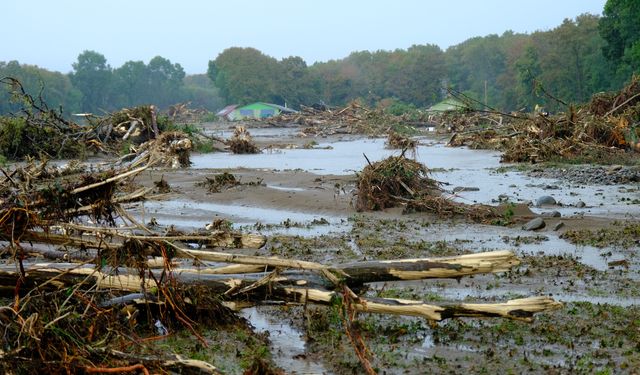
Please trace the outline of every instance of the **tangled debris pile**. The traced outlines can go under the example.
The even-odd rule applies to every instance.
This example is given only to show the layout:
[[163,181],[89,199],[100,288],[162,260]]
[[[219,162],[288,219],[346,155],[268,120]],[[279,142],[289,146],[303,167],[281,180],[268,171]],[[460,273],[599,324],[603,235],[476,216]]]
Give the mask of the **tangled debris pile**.
[[[529,116],[519,115],[510,117],[510,121],[498,122],[483,129],[454,134],[449,143],[452,147],[466,145],[473,148],[486,148],[504,151],[502,162],[540,162],[564,159],[579,159],[586,162],[595,161],[602,161],[611,156],[623,156],[627,153],[640,150],[640,77],[634,76],[629,85],[617,93],[595,94],[588,105],[578,108],[570,107],[567,112],[554,115],[539,112]],[[469,120],[468,115],[458,114],[454,118],[460,117]]]
[[234,175],[228,172],[224,172],[219,174],[214,175],[211,177],[205,176],[205,180],[201,182],[196,183],[196,186],[201,186],[206,188],[211,193],[218,193],[222,191],[233,187],[240,186],[259,186],[263,185],[263,179],[258,179],[252,182],[243,182],[238,178]]
[[170,106],[166,111],[167,116],[172,122],[177,123],[195,123],[202,122],[203,118],[209,113],[206,109],[202,108],[189,108],[192,102],[187,102],[185,103],[180,103]]
[[390,149],[415,149],[417,146],[417,141],[406,136],[398,133],[392,130],[388,134],[386,142],[386,147]]
[[87,116],[88,125],[81,125],[65,119],[59,111],[49,109],[42,98],[35,99],[25,91],[20,82],[14,78],[4,77],[0,82],[10,86],[14,100],[22,106],[18,114],[0,117],[0,154],[13,160],[20,160],[30,157],[63,158],[85,158],[89,152],[117,154],[123,151],[131,152],[124,157],[123,162],[134,159],[140,164],[151,162],[173,167],[188,167],[192,143],[187,134],[180,132],[162,132],[168,125],[166,118],[157,118],[155,106],[143,106],[124,109],[102,117]]
[[418,117],[406,115],[393,115],[381,109],[369,109],[354,101],[345,107],[332,109],[325,106],[303,107],[299,113],[285,113],[269,118],[267,122],[272,125],[283,126],[295,124],[307,127],[303,130],[303,134],[323,136],[335,134],[363,134],[375,136],[386,135],[390,129],[399,128],[409,128],[416,125],[423,125],[427,123],[427,114],[422,114]]
[[361,210],[380,210],[404,204],[406,211],[430,212],[442,217],[463,216],[479,222],[485,222],[498,217],[497,211],[492,207],[481,205],[469,205],[457,202],[442,196],[442,192],[437,181],[429,177],[429,171],[425,165],[405,157],[404,152],[399,156],[392,156],[384,160],[368,164],[357,176],[357,196],[356,209]]
[[260,153],[260,150],[255,143],[252,138],[248,130],[243,126],[235,126],[233,137],[226,142],[229,147],[232,153],[237,154],[255,154]]
[[0,154],[10,159],[18,160],[30,156],[37,157],[41,155],[51,158],[76,158],[84,156],[88,148],[100,148],[101,144],[95,132],[90,131],[77,124],[64,119],[61,112],[48,107],[41,97],[35,98],[27,93],[19,81],[10,77],[0,78],[0,83],[8,86],[12,95],[12,100],[21,106],[17,114],[10,116],[0,116]]

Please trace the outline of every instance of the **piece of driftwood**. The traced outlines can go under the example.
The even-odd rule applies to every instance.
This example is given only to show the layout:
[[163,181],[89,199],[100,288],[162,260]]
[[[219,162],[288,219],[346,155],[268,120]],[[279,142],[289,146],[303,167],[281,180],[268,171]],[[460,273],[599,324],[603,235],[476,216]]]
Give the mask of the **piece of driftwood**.
[[[341,296],[339,292],[328,290],[319,285],[303,279],[288,278],[275,272],[259,279],[248,277],[231,277],[225,278],[218,275],[206,275],[184,271],[174,276],[186,285],[206,286],[210,292],[225,298],[237,298],[241,301],[251,300],[256,301],[271,300],[286,303],[312,303],[330,305],[340,300]],[[465,303],[441,305],[433,305],[420,301],[386,298],[371,298],[355,297],[353,306],[357,311],[373,313],[416,316],[435,321],[451,318],[464,317],[499,317],[527,321],[531,320],[535,313],[561,308],[562,304],[548,297],[533,297],[508,301],[504,303],[490,304]],[[45,287],[60,288],[84,282],[95,283],[95,289],[138,293],[151,290],[158,286],[153,278],[143,279],[136,275],[121,273],[108,274],[90,267],[65,264],[26,264],[24,267],[26,276],[23,282],[23,287]],[[8,286],[16,284],[20,278],[20,270],[2,265],[0,269],[0,285]],[[76,266],[64,270],[69,266]]]
[[266,236],[258,234],[218,231],[207,233],[172,235],[173,236],[155,234],[151,235],[136,235],[128,233],[137,228],[99,227],[65,223],[58,225],[66,230],[64,234],[38,231],[30,231],[24,234],[23,240],[32,242],[94,249],[116,248],[127,240],[136,240],[157,243],[163,243],[167,241],[174,241],[197,244],[201,246],[233,248],[258,249],[264,246],[266,242]]
[[491,251],[458,256],[434,258],[428,258],[393,260],[359,262],[340,265],[335,267],[348,276],[346,284],[356,284],[380,281],[409,280],[436,278],[455,278],[482,273],[493,273],[504,272],[521,263],[512,251]]
[[[473,303],[460,303],[441,305],[432,305],[421,301],[387,298],[358,298],[355,302],[353,307],[358,311],[372,313],[387,314],[422,317],[429,320],[438,321],[451,318],[466,317],[499,317],[517,320],[531,321],[535,313],[553,310],[562,307],[562,303],[558,302],[551,298],[542,296],[511,300],[504,303],[489,304]],[[337,292],[316,289],[294,287],[283,290],[291,296],[294,301],[303,303],[307,302],[330,305],[334,303],[340,296]]]

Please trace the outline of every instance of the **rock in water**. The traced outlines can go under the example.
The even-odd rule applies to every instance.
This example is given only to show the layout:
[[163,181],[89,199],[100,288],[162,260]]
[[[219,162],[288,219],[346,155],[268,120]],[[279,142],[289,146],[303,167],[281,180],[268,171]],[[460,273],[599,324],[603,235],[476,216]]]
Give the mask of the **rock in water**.
[[524,230],[531,231],[540,229],[545,227],[546,225],[545,221],[541,218],[539,217],[530,221],[523,225],[522,229]]
[[583,201],[579,201],[576,203],[576,207],[578,208],[582,208],[586,207],[586,205]]
[[549,196],[540,196],[536,201],[536,206],[553,205],[554,205],[557,203],[555,199],[553,197]]

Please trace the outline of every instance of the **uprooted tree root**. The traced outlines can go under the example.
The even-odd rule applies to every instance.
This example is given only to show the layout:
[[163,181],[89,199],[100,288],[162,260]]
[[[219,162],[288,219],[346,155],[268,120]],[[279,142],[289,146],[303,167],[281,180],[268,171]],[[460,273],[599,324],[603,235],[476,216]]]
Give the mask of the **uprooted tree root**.
[[489,206],[471,205],[455,202],[442,196],[438,182],[428,176],[429,172],[426,166],[414,160],[406,158],[403,154],[399,156],[393,156],[366,166],[358,175],[357,186],[358,191],[356,206],[357,210],[380,210],[404,204],[407,211],[430,212],[443,217],[464,216],[476,221],[487,221],[497,216],[496,211]]
[[234,131],[234,134],[231,139],[228,140],[227,143],[232,153],[237,154],[255,154],[260,153],[260,150],[253,140],[248,130],[243,126],[237,126]]

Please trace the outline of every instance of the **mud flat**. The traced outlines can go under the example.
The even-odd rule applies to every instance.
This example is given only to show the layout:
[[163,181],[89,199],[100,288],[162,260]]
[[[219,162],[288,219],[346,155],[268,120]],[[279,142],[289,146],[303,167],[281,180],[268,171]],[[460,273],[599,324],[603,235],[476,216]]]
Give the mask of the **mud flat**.
[[[217,219],[229,220],[236,228],[269,235],[266,247],[250,253],[331,263],[351,261],[453,255],[498,249],[510,249],[524,260],[518,268],[507,273],[448,280],[374,284],[366,295],[443,302],[501,301],[512,298],[549,295],[566,303],[561,310],[537,316],[533,323],[493,320],[461,319],[432,324],[419,319],[360,314],[358,325],[373,356],[373,365],[382,373],[523,373],[633,373],[640,365],[640,276],[639,245],[634,231],[620,231],[631,240],[615,244],[570,240],[562,234],[572,231],[589,231],[601,234],[636,225],[640,214],[638,183],[599,184],[563,179],[561,173],[531,174],[519,166],[499,164],[499,153],[446,147],[440,139],[420,138],[415,157],[429,167],[450,198],[467,203],[503,204],[511,208],[501,225],[473,224],[460,219],[441,220],[427,214],[402,214],[401,208],[372,213],[358,213],[353,207],[356,173],[368,163],[363,154],[373,163],[398,152],[384,149],[384,139],[350,138],[316,138],[317,149],[273,148],[256,155],[233,155],[226,153],[195,155],[191,168],[174,171],[156,170],[145,172],[139,182],[150,187],[164,175],[172,190],[135,207],[138,216],[145,221],[155,218],[160,224],[199,229]],[[259,331],[270,331],[269,355],[287,373],[358,373],[363,372],[333,307],[256,308],[242,313]],[[295,129],[264,129],[251,130],[258,144],[300,145],[310,141],[295,136]],[[233,174],[243,183],[213,194],[199,184],[205,177],[226,172]],[[529,219],[555,211],[554,217],[544,217],[546,227],[532,232],[521,228]],[[536,202],[542,196],[552,196],[556,204],[537,207]]]

